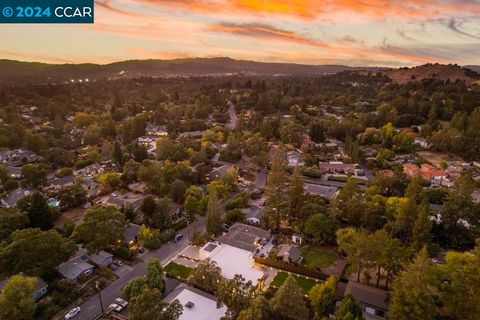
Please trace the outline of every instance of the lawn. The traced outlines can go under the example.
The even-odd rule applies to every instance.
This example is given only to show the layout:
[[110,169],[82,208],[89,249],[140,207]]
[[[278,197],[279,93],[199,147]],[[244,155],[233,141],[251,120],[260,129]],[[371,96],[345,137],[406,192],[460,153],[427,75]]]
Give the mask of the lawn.
[[[319,283],[321,283],[321,281],[317,281],[313,279],[308,279],[304,277],[300,276],[295,276],[294,274],[294,277],[298,284],[304,294],[308,294],[308,293],[312,288],[314,286]],[[278,272],[277,274],[271,283],[271,285],[278,288],[282,285],[288,276],[288,273],[284,272]]]
[[185,266],[172,262],[163,268],[166,273],[179,278],[182,279],[186,280],[189,276],[193,269],[189,267]]
[[306,246],[301,249],[301,253],[303,258],[301,265],[308,269],[314,270],[317,268],[325,268],[331,266],[338,258],[336,253],[310,247]]

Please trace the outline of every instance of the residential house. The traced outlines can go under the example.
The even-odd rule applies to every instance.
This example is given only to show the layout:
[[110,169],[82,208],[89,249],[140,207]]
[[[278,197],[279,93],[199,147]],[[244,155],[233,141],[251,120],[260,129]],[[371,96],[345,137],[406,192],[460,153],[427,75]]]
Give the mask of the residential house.
[[287,263],[292,263],[296,264],[301,262],[302,260],[301,252],[298,246],[294,245],[282,245],[280,249],[277,254],[277,258],[282,260]]
[[123,235],[124,239],[125,242],[129,244],[129,246],[131,246],[137,243],[137,237],[141,226],[133,223],[129,223]]
[[245,220],[247,223],[256,224],[260,224],[264,215],[265,215],[264,209],[257,206],[250,206],[250,207],[242,209],[242,211],[245,215]]
[[230,245],[250,252],[254,252],[261,246],[267,242],[271,239],[271,231],[262,229],[261,228],[237,222],[230,227],[227,233],[222,235],[217,238],[217,242]]
[[304,183],[304,188],[306,192],[313,195],[322,197],[331,201],[337,196],[339,192],[337,187],[331,187],[314,184]]
[[193,138],[199,138],[203,136],[204,131],[193,131],[189,132],[184,132],[179,134],[179,138],[184,138],[188,137]]
[[183,306],[183,310],[178,319],[181,320],[220,320],[226,315],[227,307],[222,304],[220,307],[217,307],[217,302],[215,297],[200,290],[189,286],[185,284],[181,284],[173,290],[164,300],[164,301],[169,303],[175,300],[179,302]]
[[33,191],[21,188],[17,188],[17,189],[11,191],[7,194],[5,198],[1,199],[1,206],[4,207],[11,208],[9,207],[14,207],[16,206],[18,201],[23,198],[31,194],[32,192]]
[[70,186],[74,184],[74,176],[72,175],[66,175],[68,176],[59,177],[55,177],[51,179],[48,181],[49,185],[49,187],[48,188],[52,190],[58,190],[66,186]]
[[96,254],[90,255],[89,258],[94,264],[100,267],[106,267],[110,265],[113,261],[113,255],[109,253],[104,251],[101,251]]
[[30,162],[34,161],[37,157],[36,153],[32,151],[24,149],[17,149],[13,150],[9,150],[1,151],[0,154],[0,163],[3,164],[14,164],[19,165]]
[[303,153],[301,150],[297,149],[291,151],[288,151],[286,154],[288,165],[292,167],[303,166],[305,165],[305,162],[303,160]]
[[265,275],[263,271],[254,268],[255,264],[253,260],[253,255],[251,251],[232,246],[224,243],[217,243],[209,242],[199,250],[199,259],[202,260],[208,259],[211,261],[215,261],[220,268],[223,277],[227,279],[233,279],[238,274],[242,275],[247,281],[252,281],[252,284],[255,285],[264,278]]
[[[47,294],[48,290],[48,284],[40,278],[37,277],[36,280],[37,280],[35,290],[33,296],[34,300],[37,301],[39,300]],[[1,282],[0,283],[0,293],[1,293],[11,278],[7,278],[7,279]]]
[[206,176],[206,180],[209,181],[213,181],[218,179],[223,175],[228,172],[228,170],[234,166],[227,164],[226,164],[214,169]]
[[389,292],[375,287],[368,286],[368,285],[353,281],[349,281],[345,290],[345,294],[351,294],[353,298],[362,304],[364,313],[365,320],[376,319],[385,319],[389,304]]
[[354,175],[355,174],[355,170],[356,168],[354,164],[346,164],[342,162],[320,162],[319,164],[319,168],[323,173],[334,174]]
[[[94,266],[88,263],[83,261],[83,259],[75,259],[63,263],[56,267],[56,269],[63,278],[69,279],[74,281],[78,281],[83,278],[90,276],[94,273]],[[85,261],[89,260],[87,258]]]
[[436,183],[445,180],[447,183],[447,175],[445,171],[441,169],[435,167],[428,163],[422,164],[419,169],[416,165],[409,163],[405,163],[403,167],[405,174],[411,178],[414,178],[420,176],[422,180],[431,183]]
[[157,137],[169,135],[166,129],[166,126],[162,126],[150,124],[149,123],[145,129],[145,131],[146,135],[151,136],[157,136]]
[[143,200],[143,195],[139,194],[135,194],[130,192],[128,192],[121,194],[114,192],[107,196],[96,199],[95,201],[97,204],[108,205],[112,205],[120,209],[125,208],[132,208],[135,212],[140,208]]

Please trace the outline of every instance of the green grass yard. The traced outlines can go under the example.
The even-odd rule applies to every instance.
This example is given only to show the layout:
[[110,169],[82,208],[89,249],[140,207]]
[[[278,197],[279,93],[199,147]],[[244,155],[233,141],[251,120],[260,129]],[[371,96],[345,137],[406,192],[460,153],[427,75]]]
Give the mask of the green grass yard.
[[[317,283],[317,281],[313,279],[308,279],[304,277],[300,276],[294,275],[294,277],[298,284],[304,294],[308,294],[308,292],[317,284],[322,282],[319,279]],[[278,272],[277,274],[271,283],[272,286],[277,288],[281,286],[284,282],[288,276],[288,272]]]
[[189,267],[185,266],[172,262],[163,268],[166,273],[179,278],[182,279],[186,280],[189,276],[193,269]]
[[338,258],[336,253],[323,250],[306,246],[301,248],[301,252],[303,259],[301,265],[308,269],[314,270],[317,268],[325,268],[331,266]]

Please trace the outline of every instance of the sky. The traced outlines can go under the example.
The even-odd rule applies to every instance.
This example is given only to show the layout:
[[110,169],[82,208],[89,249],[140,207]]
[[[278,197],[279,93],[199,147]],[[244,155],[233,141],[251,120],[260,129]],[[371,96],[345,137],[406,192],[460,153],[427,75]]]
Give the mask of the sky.
[[453,63],[461,65],[480,64],[480,0],[267,0],[263,1],[249,0],[95,0],[95,23],[88,25],[0,25],[0,58],[55,63],[105,63],[133,59],[164,59],[206,57],[227,57],[246,60],[311,64],[339,64],[353,66],[388,66],[393,67],[418,65],[430,62]]

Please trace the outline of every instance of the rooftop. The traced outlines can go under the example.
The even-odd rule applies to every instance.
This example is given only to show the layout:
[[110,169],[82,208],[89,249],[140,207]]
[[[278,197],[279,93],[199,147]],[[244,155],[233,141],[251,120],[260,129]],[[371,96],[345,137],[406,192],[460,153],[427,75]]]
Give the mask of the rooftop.
[[338,191],[338,188],[334,187],[322,186],[323,185],[309,184],[307,182],[304,186],[306,192],[315,195],[323,197],[328,199],[331,200],[335,197]]
[[384,310],[388,310],[389,300],[389,296],[387,291],[374,287],[373,287],[353,281],[349,281],[345,290],[345,294],[351,293],[354,298],[358,301],[364,304],[379,308]]
[[228,232],[224,234],[217,238],[218,242],[226,244],[245,250],[252,252],[256,250],[257,248],[256,242],[258,238],[269,239],[271,236],[271,232],[260,228],[240,223],[234,223],[230,228]]
[[232,279],[238,274],[243,276],[247,281],[251,281],[254,285],[265,275],[262,271],[253,268],[254,263],[251,252],[225,244],[221,244],[207,243],[200,251],[200,259],[209,259],[216,262],[221,269],[223,278]]
[[183,283],[170,293],[163,301],[170,302],[178,300],[183,307],[183,311],[178,320],[218,320],[225,316],[227,309],[224,305],[217,309],[217,303],[215,297],[197,289],[188,286]]

